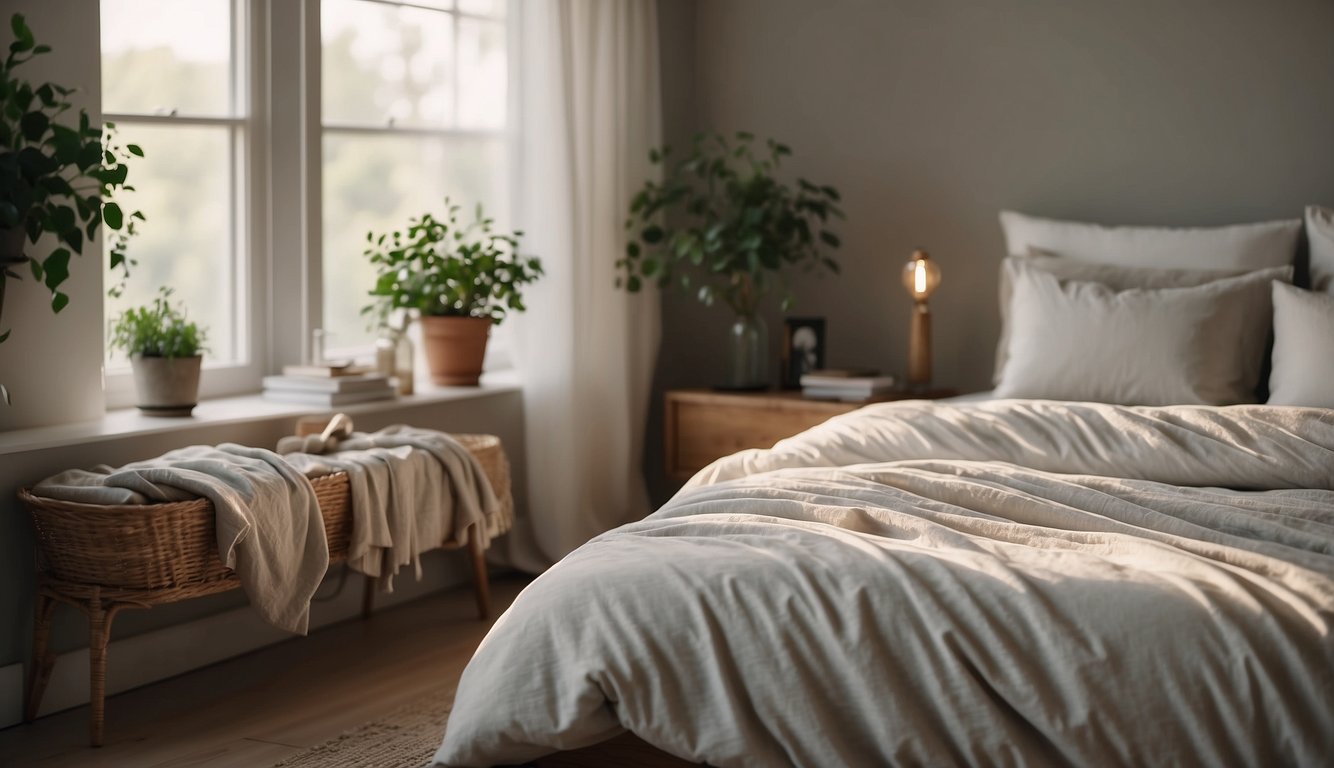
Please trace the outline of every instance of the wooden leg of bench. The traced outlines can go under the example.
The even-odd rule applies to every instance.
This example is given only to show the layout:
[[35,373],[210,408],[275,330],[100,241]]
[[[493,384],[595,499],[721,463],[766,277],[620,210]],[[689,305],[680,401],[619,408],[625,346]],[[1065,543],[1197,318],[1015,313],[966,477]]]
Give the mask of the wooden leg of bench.
[[103,744],[107,650],[112,619],[121,606],[112,605],[108,608],[104,608],[101,600],[95,597],[90,603],[89,613],[90,633],[89,657],[90,661],[90,746],[99,747]]
[[485,560],[485,550],[483,545],[482,536],[477,527],[473,527],[469,537],[469,551],[474,573],[474,582],[479,620],[486,620],[489,616],[490,608],[489,585]]
[[31,723],[36,717],[56,659],[55,654],[50,652],[49,647],[50,626],[56,602],[53,598],[39,591],[36,597],[36,603],[32,657],[25,700],[24,722]]
[[376,578],[369,575],[364,575],[364,581],[362,607],[362,617],[364,621],[370,618],[373,610],[374,599],[374,595],[376,584]]

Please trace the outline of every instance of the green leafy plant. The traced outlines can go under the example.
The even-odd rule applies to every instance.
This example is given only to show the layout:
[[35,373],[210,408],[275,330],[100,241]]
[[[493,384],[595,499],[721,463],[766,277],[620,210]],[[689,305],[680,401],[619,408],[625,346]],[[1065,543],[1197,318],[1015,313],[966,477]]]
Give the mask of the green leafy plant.
[[[9,25],[14,38],[0,66],[0,317],[8,281],[22,279],[18,267],[26,261],[31,277],[49,291],[52,311],[59,314],[70,301],[61,288],[70,275],[70,256],[81,255],[85,244],[93,239],[103,224],[113,232],[109,250],[111,269],[121,269],[122,279],[108,291],[117,296],[133,262],[127,258],[126,246],[143,214],[137,210],[126,214],[114,198],[118,191],[134,189],[126,184],[129,156],[143,156],[140,146],[115,142],[114,125],[94,126],[83,109],[68,124],[61,119],[74,108],[69,98],[76,90],[52,83],[33,84],[17,75],[15,71],[35,57],[51,52],[50,46],[37,44],[22,14],[13,14]],[[49,253],[33,254],[30,248],[46,233],[55,238]],[[10,330],[0,329],[0,344],[10,336]],[[8,391],[0,384],[0,396],[9,403]]]
[[411,220],[407,229],[383,234],[368,233],[365,255],[377,269],[376,286],[368,293],[377,299],[361,311],[375,316],[381,325],[386,325],[390,314],[399,311],[429,316],[460,316],[489,318],[499,326],[510,311],[521,312],[526,309],[522,300],[522,286],[535,282],[543,273],[539,258],[518,255],[521,232],[506,234],[493,232],[494,221],[484,216],[481,204],[476,207],[474,220],[465,224],[459,222],[459,207],[445,198],[446,216],[440,220],[429,212]]
[[[737,315],[753,315],[760,299],[772,289],[781,289],[783,310],[793,301],[782,271],[792,268],[838,272],[838,264],[823,252],[841,245],[838,236],[826,227],[831,218],[843,218],[838,190],[800,179],[793,185],[776,178],[782,158],[792,154],[788,147],[769,138],[760,150],[751,133],[737,132],[734,143],[717,134],[695,136],[690,153],[665,172],[662,183],[649,182],[633,197],[626,226],[630,234],[624,258],[619,259],[617,285],[635,293],[652,280],[662,289],[674,285],[695,295],[707,306],[721,298]],[[671,149],[651,150],[650,159],[654,164],[666,164]]]
[[121,349],[132,356],[180,358],[196,356],[205,350],[206,332],[195,323],[186,319],[185,310],[174,307],[170,301],[172,290],[164,287],[151,304],[126,310],[113,322],[111,343],[112,349]]

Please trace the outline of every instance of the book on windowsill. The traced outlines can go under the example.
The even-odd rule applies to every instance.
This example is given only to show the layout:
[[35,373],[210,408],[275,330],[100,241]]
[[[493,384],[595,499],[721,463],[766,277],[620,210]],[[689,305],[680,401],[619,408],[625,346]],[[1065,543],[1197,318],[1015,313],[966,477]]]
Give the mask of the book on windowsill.
[[328,392],[264,389],[263,398],[274,402],[330,408],[343,405],[381,400],[393,399],[396,395],[394,389],[386,386],[382,389],[359,392]]
[[806,390],[819,390],[831,393],[866,396],[893,390],[897,385],[897,379],[893,376],[868,376],[848,377],[828,376],[817,374],[804,374],[800,380],[804,393],[811,394]]
[[355,365],[348,362],[333,362],[324,364],[284,365],[283,375],[290,376],[321,377],[325,378],[363,375],[373,371],[372,366],[362,365]]
[[264,390],[337,393],[374,391],[390,387],[389,377],[377,374],[353,375],[329,377],[294,375],[272,375],[263,377]]

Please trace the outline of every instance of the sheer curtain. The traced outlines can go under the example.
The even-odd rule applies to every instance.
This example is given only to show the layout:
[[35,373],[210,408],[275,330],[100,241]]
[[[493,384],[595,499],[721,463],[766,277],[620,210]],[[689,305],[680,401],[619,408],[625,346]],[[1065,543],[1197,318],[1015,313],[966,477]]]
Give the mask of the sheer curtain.
[[659,341],[659,303],[653,291],[630,295],[615,287],[615,263],[625,249],[624,223],[630,198],[657,168],[647,161],[649,149],[661,142],[656,0],[543,0],[523,2],[519,19],[521,71],[516,223],[524,233],[525,252],[541,256],[547,274],[526,294],[528,311],[515,317],[515,353],[524,388],[529,511],[526,522],[506,544],[511,563],[526,570],[541,570],[601,531],[644,517],[649,511],[641,460],[653,366]]

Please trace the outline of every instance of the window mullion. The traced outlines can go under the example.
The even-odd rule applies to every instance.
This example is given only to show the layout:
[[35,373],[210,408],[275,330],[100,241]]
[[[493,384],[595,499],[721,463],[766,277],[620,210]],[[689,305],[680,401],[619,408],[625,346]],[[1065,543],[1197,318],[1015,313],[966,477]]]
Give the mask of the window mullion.
[[105,122],[119,123],[124,122],[132,122],[147,125],[188,125],[211,126],[226,126],[243,125],[247,122],[245,118],[145,114],[139,113],[120,113],[104,112],[102,117]]
[[507,131],[494,129],[470,129],[379,125],[371,124],[325,123],[323,127],[326,133],[349,133],[436,137],[448,139],[478,139],[505,138]]
[[270,128],[266,177],[269,194],[268,217],[270,257],[268,301],[271,332],[268,366],[271,371],[305,359],[310,329],[319,324],[320,306],[319,232],[320,196],[318,159],[320,155],[319,116],[319,0],[301,0],[291,3],[269,3],[269,30],[265,45],[269,91],[266,101]]

